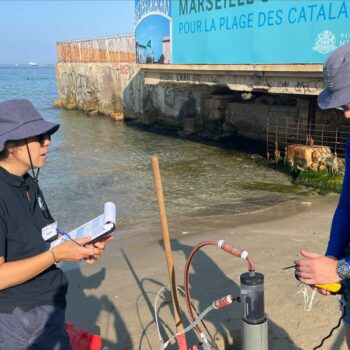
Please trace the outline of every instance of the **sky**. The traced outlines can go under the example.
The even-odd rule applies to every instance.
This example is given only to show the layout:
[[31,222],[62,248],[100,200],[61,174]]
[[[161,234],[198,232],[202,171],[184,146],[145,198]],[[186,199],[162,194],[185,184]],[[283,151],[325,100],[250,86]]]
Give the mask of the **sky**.
[[[162,41],[163,37],[170,37],[170,31],[169,20],[163,17],[159,16],[149,16],[144,19],[139,25],[136,30],[136,34],[137,42],[142,45],[146,46],[148,54],[153,51],[155,60],[158,61],[162,53]],[[148,42],[151,47],[147,47]]]
[[0,64],[26,64],[31,61],[41,64],[56,64],[56,42],[83,39],[90,39],[134,32],[134,0],[111,0],[107,1],[65,0],[18,1],[14,0],[6,1],[0,0]]

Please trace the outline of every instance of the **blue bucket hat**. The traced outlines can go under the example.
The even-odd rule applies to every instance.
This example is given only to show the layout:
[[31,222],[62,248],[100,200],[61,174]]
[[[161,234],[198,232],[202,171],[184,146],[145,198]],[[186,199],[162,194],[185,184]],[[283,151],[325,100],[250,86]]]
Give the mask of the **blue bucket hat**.
[[318,104],[321,109],[328,109],[340,107],[350,103],[350,43],[347,43],[336,49],[328,59],[324,65],[323,74],[325,87],[318,97]]
[[4,150],[5,145],[7,141],[11,141],[22,140],[45,133],[52,135],[58,130],[60,125],[49,122],[43,119],[43,118],[29,100],[21,99],[14,99],[0,102],[0,152]]

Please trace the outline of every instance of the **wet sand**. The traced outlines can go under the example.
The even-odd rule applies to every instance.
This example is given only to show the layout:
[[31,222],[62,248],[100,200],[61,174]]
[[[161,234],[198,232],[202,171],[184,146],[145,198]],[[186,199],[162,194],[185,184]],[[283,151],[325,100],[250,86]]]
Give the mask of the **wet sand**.
[[[336,195],[319,198],[307,197],[254,213],[231,216],[209,216],[179,219],[168,217],[178,286],[183,286],[183,272],[186,257],[195,245],[207,239],[223,239],[238,246],[246,248],[253,257],[258,271],[265,275],[265,309],[269,319],[269,349],[275,350],[296,349],[313,349],[337,322],[340,316],[338,308],[338,297],[323,297],[317,294],[311,311],[305,313],[303,296],[296,294],[299,289],[292,270],[282,271],[283,267],[292,265],[301,248],[323,253],[327,243],[332,216],[338,200]],[[79,269],[69,271],[70,287],[68,298],[67,320],[88,331],[102,333],[104,349],[160,349],[154,318],[154,301],[159,288],[168,285],[165,257],[161,242],[161,231],[159,222],[146,222],[136,225],[119,228],[103,259],[92,266],[84,265]],[[232,257],[215,247],[206,247],[194,258],[191,274],[191,293],[195,306],[202,312],[214,299],[227,294],[239,295],[239,276],[247,270],[246,263],[238,258]],[[219,349],[240,349],[240,304],[234,304],[228,308],[210,313],[205,322]],[[169,293],[163,293],[158,314],[163,338],[169,337],[175,328]],[[321,349],[345,349],[342,331],[337,330]],[[197,344],[192,332],[188,339],[188,344]],[[173,344],[167,349],[177,349]]]

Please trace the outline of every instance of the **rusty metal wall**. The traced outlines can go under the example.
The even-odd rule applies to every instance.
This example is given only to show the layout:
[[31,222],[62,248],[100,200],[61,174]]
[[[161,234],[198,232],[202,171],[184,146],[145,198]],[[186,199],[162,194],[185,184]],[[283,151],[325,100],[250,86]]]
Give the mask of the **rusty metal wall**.
[[74,62],[75,63],[90,63],[94,62],[103,63],[136,63],[136,55],[135,38],[134,34],[129,34],[120,36],[83,40],[64,42],[57,42],[57,59],[58,63]]
[[267,158],[273,160],[276,158],[284,156],[288,145],[293,144],[297,144],[313,146],[328,146],[334,154],[340,157],[344,157],[347,138],[350,132],[350,126],[337,126],[325,124],[319,124],[311,123],[305,120],[297,120],[289,118],[267,118],[266,123],[267,135],[266,133],[267,154]]

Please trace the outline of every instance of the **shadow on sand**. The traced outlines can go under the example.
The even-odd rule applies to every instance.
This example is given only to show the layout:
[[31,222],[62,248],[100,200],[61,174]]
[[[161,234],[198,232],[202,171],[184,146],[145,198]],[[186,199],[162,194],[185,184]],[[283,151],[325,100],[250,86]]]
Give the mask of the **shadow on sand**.
[[67,296],[68,302],[66,314],[66,322],[70,322],[80,329],[86,330],[90,333],[99,334],[100,330],[96,325],[99,317],[102,313],[106,316],[104,319],[106,332],[112,336],[115,335],[118,340],[116,343],[102,339],[102,350],[108,350],[117,349],[115,350],[134,349],[133,344],[129,333],[123,320],[114,305],[110,300],[108,296],[104,295],[100,297],[85,294],[84,290],[90,290],[97,289],[105,278],[105,268],[102,268],[101,270],[89,276],[84,276],[79,269],[72,270],[66,273],[70,283],[68,294]]

